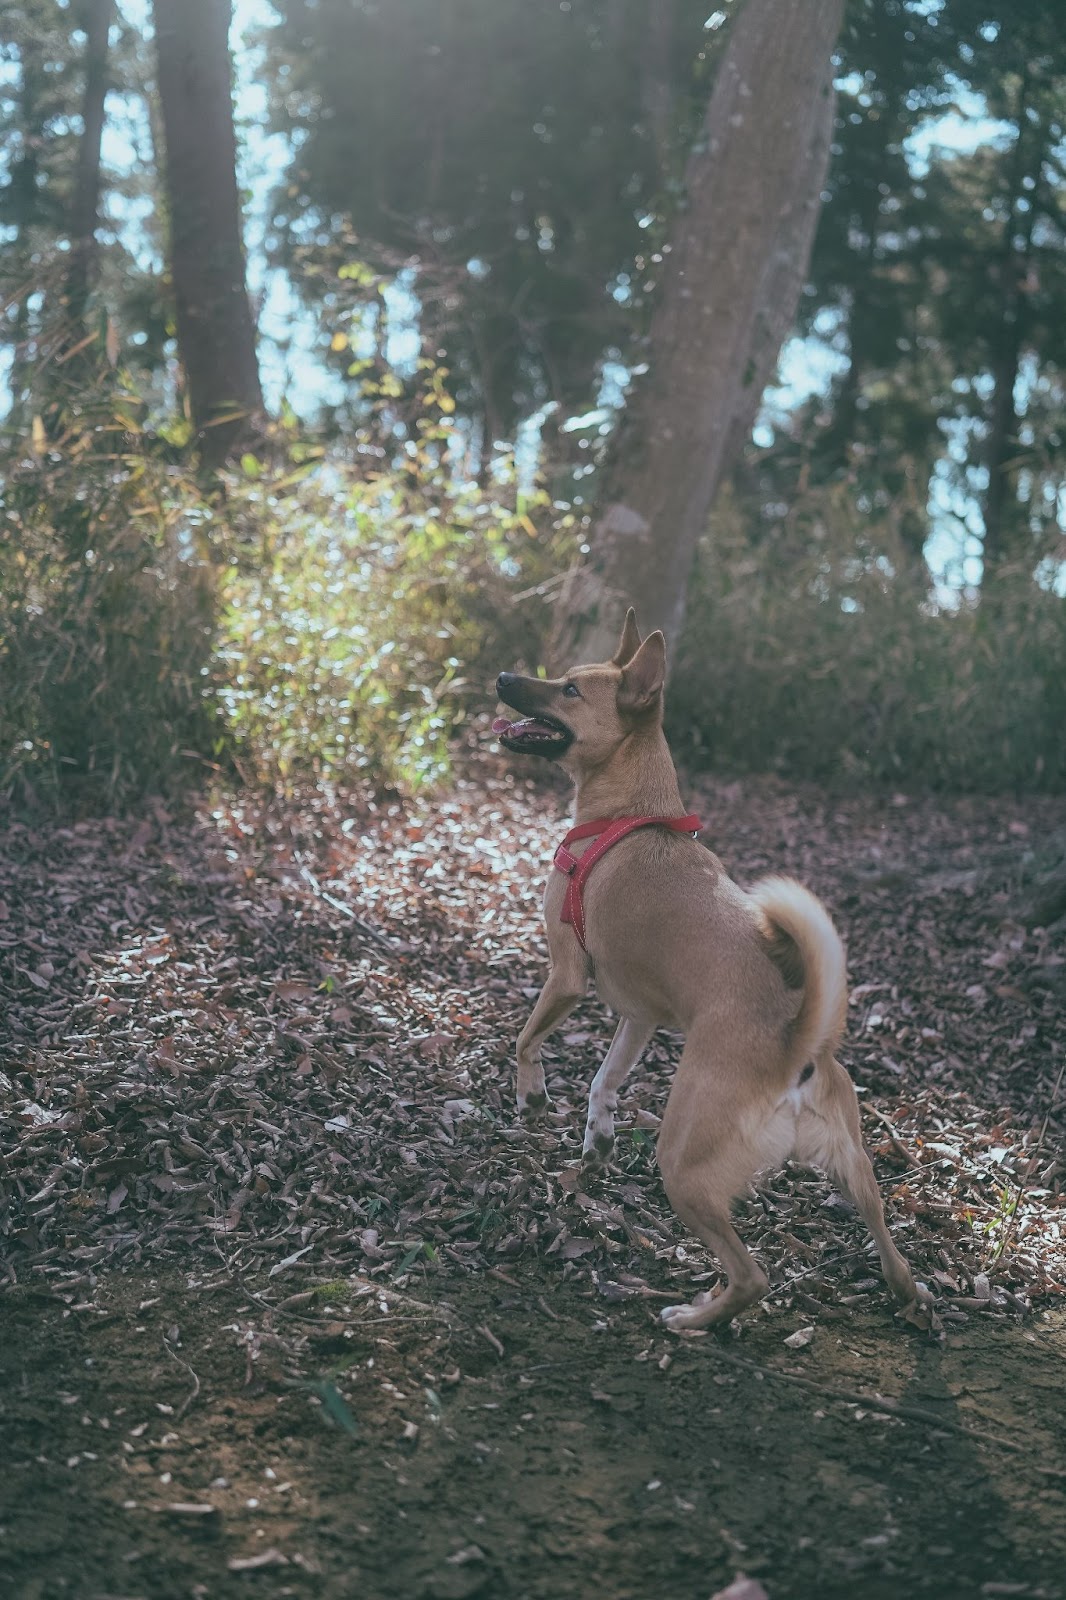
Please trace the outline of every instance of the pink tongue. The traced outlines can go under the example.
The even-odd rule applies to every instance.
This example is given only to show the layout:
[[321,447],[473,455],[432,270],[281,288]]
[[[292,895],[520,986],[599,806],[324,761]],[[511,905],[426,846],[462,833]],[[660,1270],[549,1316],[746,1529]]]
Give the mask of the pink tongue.
[[554,730],[534,717],[526,717],[511,721],[503,718],[496,719],[493,724],[493,732],[501,735],[508,735],[513,739],[521,739],[532,735],[551,736]]

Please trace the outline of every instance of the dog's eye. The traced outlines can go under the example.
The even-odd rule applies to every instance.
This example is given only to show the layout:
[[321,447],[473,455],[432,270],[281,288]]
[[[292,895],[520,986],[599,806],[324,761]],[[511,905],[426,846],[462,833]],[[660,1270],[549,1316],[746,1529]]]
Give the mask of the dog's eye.
[[563,692],[566,697],[580,697],[580,692],[577,686],[571,682],[565,685]]

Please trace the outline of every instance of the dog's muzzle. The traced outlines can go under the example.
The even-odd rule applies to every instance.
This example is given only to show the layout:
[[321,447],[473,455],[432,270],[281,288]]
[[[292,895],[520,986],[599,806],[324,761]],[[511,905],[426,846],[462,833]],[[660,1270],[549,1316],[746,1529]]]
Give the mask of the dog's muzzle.
[[537,703],[546,691],[540,683],[513,673],[501,673],[495,683],[499,700],[523,714],[517,719],[498,718],[493,721],[492,731],[508,749],[551,757],[561,756],[573,742],[574,734],[563,722],[539,708]]

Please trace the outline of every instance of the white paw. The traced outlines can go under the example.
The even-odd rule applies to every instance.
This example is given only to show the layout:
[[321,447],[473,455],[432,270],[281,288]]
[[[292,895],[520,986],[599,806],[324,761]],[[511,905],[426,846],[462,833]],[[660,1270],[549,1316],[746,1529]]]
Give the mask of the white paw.
[[676,1329],[689,1326],[691,1322],[691,1307],[684,1305],[674,1305],[663,1308],[660,1314],[662,1322],[669,1328]]

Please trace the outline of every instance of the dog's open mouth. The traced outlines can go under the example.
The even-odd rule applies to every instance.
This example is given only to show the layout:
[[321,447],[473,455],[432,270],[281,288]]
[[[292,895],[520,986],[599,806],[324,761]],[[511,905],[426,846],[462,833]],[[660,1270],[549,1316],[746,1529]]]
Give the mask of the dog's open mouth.
[[512,720],[500,717],[494,720],[492,730],[507,748],[539,754],[558,754],[568,748],[573,739],[573,734],[564,724],[545,714]]

